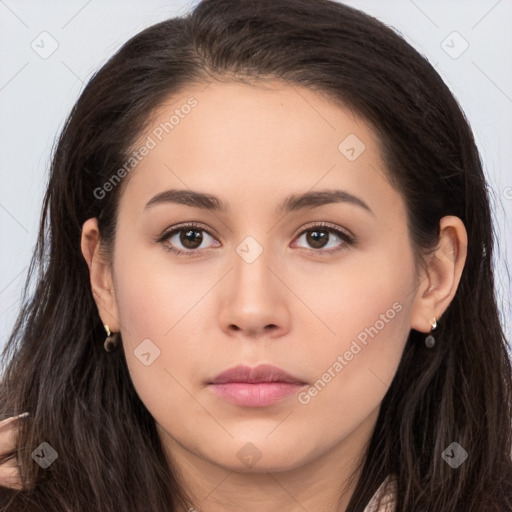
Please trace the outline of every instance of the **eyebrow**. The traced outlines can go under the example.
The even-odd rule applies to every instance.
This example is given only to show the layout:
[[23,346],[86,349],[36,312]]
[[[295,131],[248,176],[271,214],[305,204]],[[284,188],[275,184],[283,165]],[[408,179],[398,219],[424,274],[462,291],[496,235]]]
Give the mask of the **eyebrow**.
[[[278,214],[284,214],[305,209],[309,209],[329,204],[338,203],[348,203],[359,207],[374,215],[374,213],[368,205],[363,200],[347,191],[337,189],[335,190],[323,190],[291,195],[285,198],[283,202],[278,206],[276,210]],[[217,197],[211,194],[199,192],[188,189],[169,189],[154,196],[145,204],[144,211],[157,205],[171,203],[183,205],[196,208],[225,213],[229,212],[229,205],[221,200]]]

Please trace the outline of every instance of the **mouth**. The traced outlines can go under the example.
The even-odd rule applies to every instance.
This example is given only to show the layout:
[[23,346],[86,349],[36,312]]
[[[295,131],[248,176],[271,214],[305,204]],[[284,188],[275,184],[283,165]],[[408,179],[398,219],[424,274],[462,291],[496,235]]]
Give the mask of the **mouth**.
[[235,405],[247,407],[264,407],[272,405],[294,395],[308,383],[273,365],[260,365],[254,368],[242,365],[224,371],[206,384],[218,396]]
[[232,382],[257,384],[258,383],[270,383],[274,382],[296,384],[304,385],[306,382],[278,367],[267,364],[261,364],[253,368],[243,365],[236,366],[224,371],[207,383],[210,384],[223,384]]

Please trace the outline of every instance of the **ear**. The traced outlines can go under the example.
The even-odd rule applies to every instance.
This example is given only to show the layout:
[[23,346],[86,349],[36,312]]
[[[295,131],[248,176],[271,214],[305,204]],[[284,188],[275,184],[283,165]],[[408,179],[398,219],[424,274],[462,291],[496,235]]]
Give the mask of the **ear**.
[[117,305],[115,297],[111,266],[100,250],[100,236],[96,218],[90,218],[83,224],[81,240],[81,250],[89,268],[91,286],[93,295],[97,306],[100,317],[104,325],[108,325],[110,330],[114,333],[119,332],[120,326]]
[[425,257],[426,268],[421,270],[419,278],[419,284],[415,297],[411,313],[411,328],[424,333],[430,332],[434,318],[439,319],[452,301],[458,287],[466,259],[467,253],[467,232],[461,219],[454,216],[445,216],[440,221],[440,232],[438,245],[434,252]]

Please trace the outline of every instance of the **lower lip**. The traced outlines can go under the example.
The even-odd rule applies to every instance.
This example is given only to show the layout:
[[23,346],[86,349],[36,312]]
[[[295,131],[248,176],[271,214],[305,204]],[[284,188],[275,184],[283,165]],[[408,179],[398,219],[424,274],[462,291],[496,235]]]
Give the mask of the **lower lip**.
[[283,382],[253,383],[232,382],[220,384],[210,384],[209,387],[216,393],[230,402],[236,405],[248,407],[263,407],[271,405],[296,393],[303,385],[299,384]]

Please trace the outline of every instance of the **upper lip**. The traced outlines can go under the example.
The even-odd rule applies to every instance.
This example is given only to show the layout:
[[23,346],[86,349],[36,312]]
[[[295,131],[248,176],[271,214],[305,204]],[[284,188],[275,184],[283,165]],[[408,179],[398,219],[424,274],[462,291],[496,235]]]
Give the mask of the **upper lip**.
[[253,383],[282,382],[301,384],[305,384],[302,380],[294,376],[278,367],[267,364],[261,364],[253,368],[243,365],[239,365],[222,372],[213,379],[209,384],[220,384],[232,382]]

